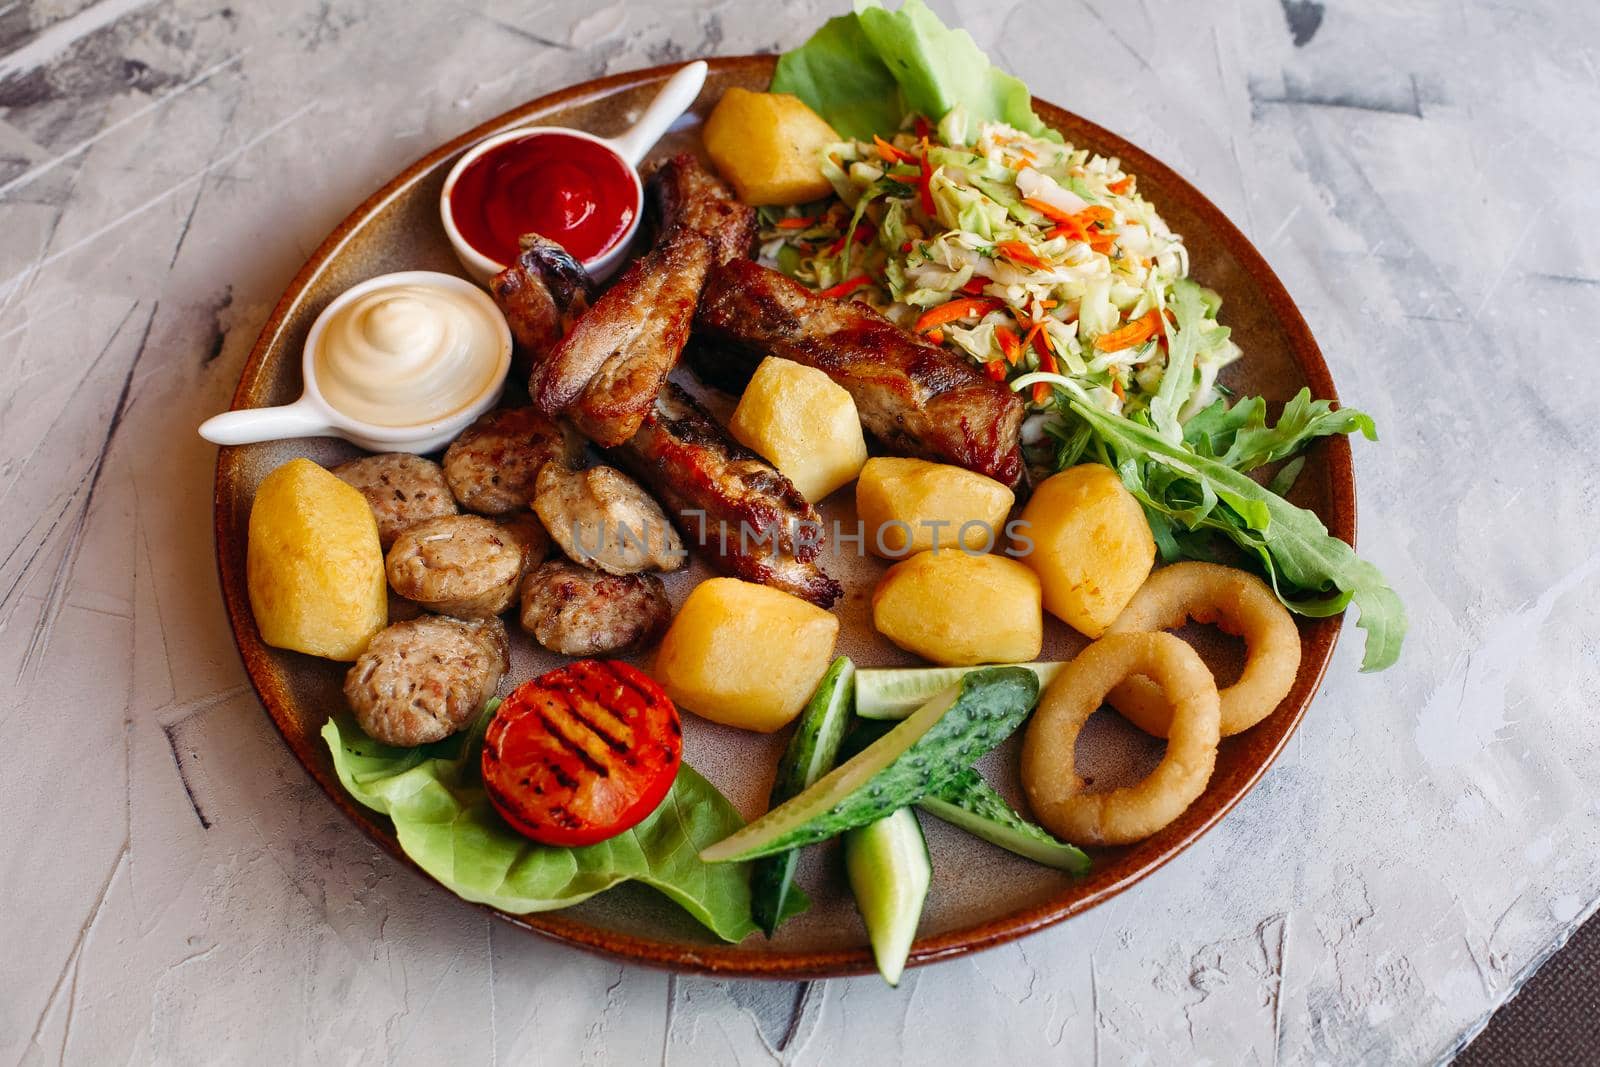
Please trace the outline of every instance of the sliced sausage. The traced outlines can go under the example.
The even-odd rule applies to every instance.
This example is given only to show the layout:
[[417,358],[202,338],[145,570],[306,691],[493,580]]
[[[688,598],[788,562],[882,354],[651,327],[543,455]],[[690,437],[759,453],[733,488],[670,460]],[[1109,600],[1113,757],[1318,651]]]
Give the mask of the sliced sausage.
[[664,631],[672,612],[662,581],[653,574],[611,575],[584,568],[565,559],[555,559],[534,568],[522,582],[520,624],[545,649],[569,656],[584,657],[610,654],[652,642]]
[[385,550],[408,528],[429,519],[456,514],[458,509],[442,468],[436,463],[410,453],[388,453],[368,456],[342,464],[332,469],[332,473],[362,493],[373,510],[378,525],[380,544]]
[[444,472],[451,490],[463,508],[482,514],[496,516],[512,514],[528,506],[534,492],[534,481],[541,466],[553,459],[569,464],[576,453],[564,429],[532,408],[496,409],[480,417],[449,446],[443,458]]
[[508,537],[518,544],[523,553],[523,563],[522,574],[526,573],[546,559],[551,548],[551,538],[536,514],[530,510],[526,510],[499,521],[500,525]]
[[390,626],[378,633],[347,674],[343,691],[358,722],[367,735],[386,744],[409,747],[441,740],[468,725],[495,691],[509,664],[509,643],[500,619],[468,620],[426,615]]
[[386,556],[386,571],[392,590],[434,612],[466,618],[488,618],[499,614],[511,604],[523,570],[524,546],[495,521],[475,515],[457,515],[430,520],[413,527],[399,537]]
[[683,567],[687,559],[681,540],[659,506],[638,483],[612,467],[600,466],[577,472],[552,463],[539,472],[533,508],[552,538],[573,561],[614,574],[629,574],[649,570],[671,571]]

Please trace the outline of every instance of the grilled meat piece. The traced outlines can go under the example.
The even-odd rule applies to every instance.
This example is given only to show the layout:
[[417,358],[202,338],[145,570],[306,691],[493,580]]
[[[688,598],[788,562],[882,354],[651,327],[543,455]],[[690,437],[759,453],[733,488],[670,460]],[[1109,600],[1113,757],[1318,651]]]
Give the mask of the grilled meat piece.
[[518,369],[524,373],[542,360],[589,307],[597,289],[584,267],[558,243],[536,234],[526,234],[520,238],[522,251],[515,262],[491,280],[490,291],[507,320],[517,347]]
[[657,397],[652,411],[635,436],[610,455],[652,488],[692,542],[720,569],[742,579],[772,586],[828,608],[844,591],[816,562],[824,541],[823,525],[816,511],[781,473],[738,443],[678,385],[668,381]]
[[533,509],[556,544],[573,561],[617,576],[650,570],[673,571],[685,566],[686,554],[678,535],[659,504],[636,482],[615,468],[600,465],[578,472],[552,462],[539,471]]
[[443,457],[444,475],[455,498],[465,509],[491,516],[513,515],[526,509],[533,496],[536,476],[546,462],[570,463],[582,445],[560,425],[530,408],[495,408],[479,417],[450,444]]
[[565,413],[587,437],[604,447],[618,446],[633,436],[647,415],[663,381],[680,358],[707,270],[722,257],[748,253],[755,231],[754,210],[736,202],[725,186],[690,154],[679,155],[661,166],[651,180],[652,199],[661,212],[658,241],[652,251],[636,262],[593,305],[533,373],[529,388],[535,407],[547,414]]
[[736,258],[749,258],[753,252],[758,232],[757,218],[754,210],[738,201],[730,188],[689,153],[682,153],[662,163],[652,174],[646,186],[647,201],[659,232],[664,235],[677,225],[699,233],[711,242],[715,261],[721,263]]
[[542,563],[525,577],[520,591],[520,625],[544,648],[567,656],[586,657],[616,654],[654,641],[665,630],[673,612],[661,579],[652,574],[611,575],[585,568],[563,558]]
[[697,343],[689,360],[704,377],[720,385],[742,387],[760,360],[770,354],[821,369],[853,395],[864,427],[893,453],[958,465],[1015,486],[1023,471],[1019,440],[1024,407],[1020,399],[961,358],[916,339],[862,303],[824,298],[776,271],[747,260],[733,260],[710,271],[694,324]]

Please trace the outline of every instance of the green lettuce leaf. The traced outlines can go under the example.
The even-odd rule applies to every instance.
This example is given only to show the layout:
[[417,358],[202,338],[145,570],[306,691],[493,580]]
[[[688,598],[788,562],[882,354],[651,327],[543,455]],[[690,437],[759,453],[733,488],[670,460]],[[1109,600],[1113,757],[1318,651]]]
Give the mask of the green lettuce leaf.
[[481,783],[479,764],[484,732],[497,705],[492,702],[474,729],[441,742],[414,748],[396,748],[373,741],[346,715],[333,716],[322,730],[341,783],[358,802],[391,818],[402,848],[421,868],[462,898],[520,915],[570,906],[625,881],[638,880],[665,894],[723,940],[736,943],[756,929],[751,917],[748,864],[703,864],[697,852],[742,827],[744,821],[715,787],[684,763],[662,805],[636,827],[605,842],[579,848],[539,846],[509,828],[492,808]]
[[770,89],[799,96],[844,136],[862,140],[896,130],[907,113],[918,113],[938,123],[960,105],[965,120],[959,143],[969,143],[980,122],[1001,121],[1030,134],[1059,141],[1060,137],[1034,114],[1028,89],[1020,80],[995,68],[965,30],[947,28],[922,0],[908,0],[896,11],[889,11],[876,0],[857,0],[854,13],[829,20],[807,43],[781,57]]
[[771,86],[771,92],[793,94],[805,102],[845,138],[869,141],[874,134],[883,135],[898,129],[907,107],[902,102],[899,86],[886,64],[878,57],[855,13],[831,19],[802,46],[780,56]]

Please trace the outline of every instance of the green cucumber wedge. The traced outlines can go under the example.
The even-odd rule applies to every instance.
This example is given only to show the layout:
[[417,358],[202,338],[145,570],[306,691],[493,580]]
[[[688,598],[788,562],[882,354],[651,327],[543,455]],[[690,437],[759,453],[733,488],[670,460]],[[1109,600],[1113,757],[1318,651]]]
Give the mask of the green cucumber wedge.
[[1089,856],[1075,846],[1059,841],[1038,825],[1024,818],[975,770],[969,769],[936,795],[925,796],[917,805],[925,811],[997,846],[1044,865],[1080,876],[1088,872],[1091,862]]
[[1021,667],[992,667],[973,671],[809,788],[737,832],[699,853],[706,862],[744,861],[821,841],[880,819],[937,792],[1016,730],[1038,700],[1039,682],[1035,673]]
[[886,817],[843,834],[845,871],[869,935],[878,971],[891,987],[898,984],[914,940],[918,924],[931,881],[932,867],[923,833],[912,809],[902,807]]
[[[974,667],[932,667],[928,668],[888,668],[859,670],[856,677],[856,714],[867,719],[900,720],[971,672],[986,668]],[[1041,687],[1048,685],[1063,666],[1061,662],[1032,662],[1017,665],[1032,671],[1038,676]]]
[[[855,666],[848,657],[840,656],[833,662],[798,720],[798,725],[780,762],[770,797],[770,807],[776,807],[807,789],[835,766],[840,743],[852,718],[851,712]],[[751,879],[753,918],[769,938],[783,921],[805,910],[810,905],[794,880],[800,851],[795,849],[762,858],[753,865]]]

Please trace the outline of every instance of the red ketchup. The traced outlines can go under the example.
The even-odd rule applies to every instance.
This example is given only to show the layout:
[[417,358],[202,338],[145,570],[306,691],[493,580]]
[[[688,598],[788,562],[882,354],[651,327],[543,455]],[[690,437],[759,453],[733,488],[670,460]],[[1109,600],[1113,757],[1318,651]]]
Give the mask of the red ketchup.
[[478,251],[501,264],[511,263],[520,252],[519,237],[534,232],[560,243],[574,257],[585,262],[609,250],[631,226],[636,209],[634,175],[612,151],[588,139],[555,132],[540,132],[490,148],[462,171],[449,197],[454,224],[467,242]]

